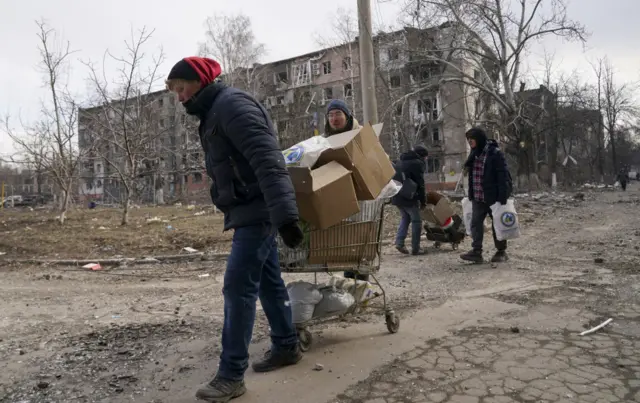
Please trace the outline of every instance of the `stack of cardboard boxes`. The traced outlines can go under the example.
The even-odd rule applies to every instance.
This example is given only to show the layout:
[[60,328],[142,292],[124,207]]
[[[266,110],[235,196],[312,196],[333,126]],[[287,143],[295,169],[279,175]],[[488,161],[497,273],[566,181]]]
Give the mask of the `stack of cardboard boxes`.
[[377,248],[378,221],[352,222],[344,221],[349,217],[360,212],[360,202],[375,200],[395,174],[395,170],[388,156],[381,145],[378,138],[382,125],[368,125],[358,129],[328,137],[329,148],[322,152],[313,167],[288,167],[296,193],[300,217],[310,226],[309,251],[308,264],[347,263],[375,258]]

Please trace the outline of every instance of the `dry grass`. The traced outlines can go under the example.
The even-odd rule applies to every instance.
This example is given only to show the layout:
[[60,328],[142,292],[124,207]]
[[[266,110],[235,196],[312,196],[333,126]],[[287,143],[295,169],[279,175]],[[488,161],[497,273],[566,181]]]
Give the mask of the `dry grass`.
[[[199,207],[189,211],[186,206],[133,208],[130,213],[130,223],[126,226],[120,226],[121,210],[110,208],[97,208],[93,210],[80,208],[70,211],[66,222],[62,227],[56,220],[57,213],[47,210],[4,209],[0,213],[0,252],[4,252],[8,258],[71,258],[86,259],[117,256],[134,257],[179,253],[184,247],[191,247],[203,251],[219,251],[228,250],[231,232],[223,233],[223,214],[213,214],[213,209]],[[158,217],[159,222],[148,222],[148,219]]]

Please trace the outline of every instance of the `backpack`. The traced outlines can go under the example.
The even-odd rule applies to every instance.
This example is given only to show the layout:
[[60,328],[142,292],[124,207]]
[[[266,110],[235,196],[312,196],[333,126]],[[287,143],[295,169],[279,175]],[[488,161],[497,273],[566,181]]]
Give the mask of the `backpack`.
[[393,163],[394,167],[396,170],[396,174],[393,179],[401,183],[403,185],[397,195],[398,196],[404,199],[411,200],[415,198],[418,186],[412,179],[406,177],[405,173],[401,169],[398,165],[398,163]]

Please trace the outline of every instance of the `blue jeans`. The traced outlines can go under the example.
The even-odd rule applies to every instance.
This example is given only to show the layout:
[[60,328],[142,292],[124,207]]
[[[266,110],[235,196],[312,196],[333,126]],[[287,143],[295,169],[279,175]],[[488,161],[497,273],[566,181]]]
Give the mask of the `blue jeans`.
[[397,206],[401,214],[401,220],[398,229],[395,244],[398,247],[404,247],[409,228],[409,224],[411,224],[411,242],[412,252],[417,252],[420,248],[420,240],[422,229],[422,222],[418,206],[407,207],[401,206]]
[[223,292],[224,298],[224,322],[222,334],[222,349],[218,373],[220,377],[233,380],[242,380],[248,365],[248,348],[251,342],[256,312],[256,301],[259,297],[271,330],[272,351],[295,348],[297,344],[297,333],[292,321],[292,314],[287,289],[281,276],[275,232],[268,224],[237,228],[234,232],[231,251],[227,264],[224,280]]

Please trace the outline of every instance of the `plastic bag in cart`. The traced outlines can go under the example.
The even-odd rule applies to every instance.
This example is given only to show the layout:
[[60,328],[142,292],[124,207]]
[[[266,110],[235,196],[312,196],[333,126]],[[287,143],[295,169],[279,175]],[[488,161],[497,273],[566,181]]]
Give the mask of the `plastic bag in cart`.
[[311,168],[314,166],[322,152],[330,148],[330,144],[327,139],[321,136],[314,136],[295,145],[283,151],[286,165],[289,166],[306,167]]
[[354,222],[369,222],[378,220],[380,217],[380,213],[382,206],[386,200],[396,195],[400,190],[403,185],[392,179],[382,190],[379,196],[375,200],[359,201],[360,208],[360,212],[346,219],[347,221]]
[[490,207],[493,218],[493,224],[497,239],[501,241],[515,239],[520,237],[519,221],[516,212],[514,199],[510,197],[504,205],[497,202]]
[[323,296],[316,285],[307,282],[299,281],[288,283],[287,288],[291,305],[292,313],[293,323],[303,323],[312,319],[316,305],[322,300]]
[[325,287],[320,290],[322,294],[322,300],[316,305],[313,313],[313,317],[320,317],[340,315],[344,313],[355,304],[355,300],[354,296],[344,290],[341,290],[334,287]]

